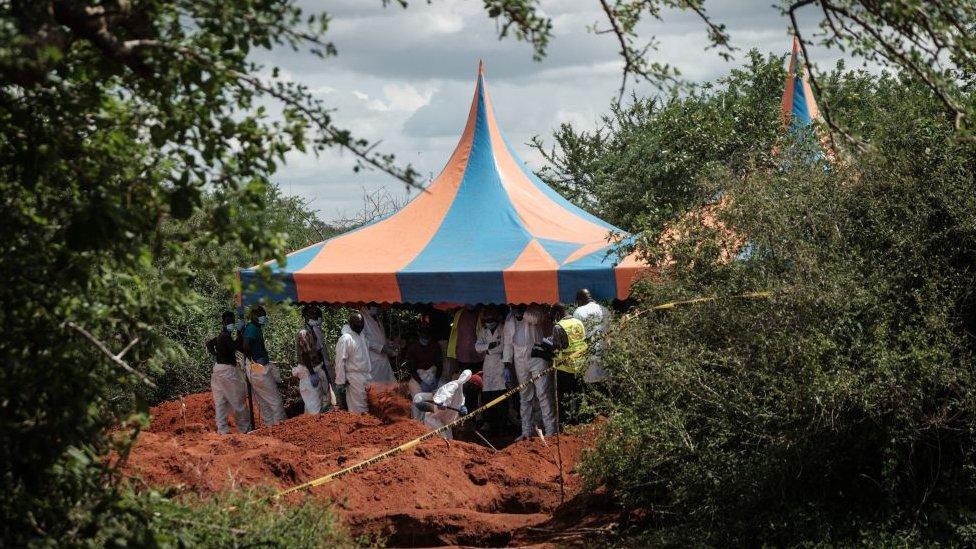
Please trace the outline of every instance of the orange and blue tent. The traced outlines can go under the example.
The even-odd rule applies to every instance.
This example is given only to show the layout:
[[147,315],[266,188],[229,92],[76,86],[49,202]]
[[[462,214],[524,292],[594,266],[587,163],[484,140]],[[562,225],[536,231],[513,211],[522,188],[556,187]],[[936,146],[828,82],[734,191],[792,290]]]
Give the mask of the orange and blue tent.
[[626,299],[635,279],[646,266],[633,255],[618,253],[620,240],[630,238],[625,232],[574,205],[538,178],[520,158],[505,137],[496,118],[485,82],[483,66],[479,66],[477,81],[466,125],[453,153],[440,175],[414,199],[394,214],[354,230],[287,255],[285,264],[266,263],[277,284],[267,286],[259,275],[259,266],[238,271],[244,289],[240,303],[245,306],[262,300],[331,303],[537,304],[571,301],[580,288],[587,288],[599,299]]
[[807,127],[811,126],[820,119],[820,113],[810,83],[804,72],[799,70],[799,53],[800,47],[799,38],[793,37],[792,51],[789,63],[785,87],[781,103],[781,113],[784,125],[791,129]]

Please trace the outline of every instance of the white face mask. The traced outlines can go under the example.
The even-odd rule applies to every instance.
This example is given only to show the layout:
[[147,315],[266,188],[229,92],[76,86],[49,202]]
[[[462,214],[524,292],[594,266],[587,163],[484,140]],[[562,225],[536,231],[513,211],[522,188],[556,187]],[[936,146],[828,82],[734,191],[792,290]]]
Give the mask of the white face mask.
[[257,318],[259,325],[266,325],[268,322],[268,317],[266,316],[261,316]]
[[307,320],[307,324],[311,327],[317,327],[321,325],[321,320],[313,319]]
[[225,325],[225,329],[229,332],[231,332],[235,331],[236,325],[236,323],[233,323]]

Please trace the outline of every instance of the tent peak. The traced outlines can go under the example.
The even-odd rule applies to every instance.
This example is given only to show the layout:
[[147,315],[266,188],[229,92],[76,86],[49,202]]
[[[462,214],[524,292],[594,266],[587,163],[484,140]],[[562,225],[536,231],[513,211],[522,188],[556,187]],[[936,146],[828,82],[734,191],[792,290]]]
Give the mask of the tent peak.
[[478,73],[479,77],[484,75],[484,63],[483,59],[479,59]]

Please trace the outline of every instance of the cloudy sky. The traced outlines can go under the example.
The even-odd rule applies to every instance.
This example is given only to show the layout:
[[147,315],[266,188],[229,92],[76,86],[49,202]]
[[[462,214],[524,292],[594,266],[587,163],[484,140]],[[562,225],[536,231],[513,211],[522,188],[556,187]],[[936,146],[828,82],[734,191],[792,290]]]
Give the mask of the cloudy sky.
[[[414,166],[426,179],[437,174],[449,156],[465,123],[479,58],[485,60],[487,81],[501,126],[527,162],[537,168],[541,160],[525,144],[536,134],[546,139],[557,125],[568,121],[581,128],[593,128],[619,89],[621,64],[613,35],[596,35],[587,30],[594,25],[607,27],[598,0],[541,0],[543,11],[553,19],[554,35],[545,60],[534,62],[530,45],[510,38],[499,42],[494,22],[487,17],[480,0],[453,0],[413,1],[408,9],[382,6],[381,0],[302,1],[308,11],[326,10],[334,19],[327,37],[337,46],[339,56],[325,60],[289,51],[269,53],[257,60],[282,68],[282,77],[302,82],[336,110],[336,122],[364,138],[382,141],[379,148]],[[385,187],[395,197],[409,194],[402,183],[375,171],[353,173],[354,159],[348,154],[330,153],[317,157],[294,153],[275,178],[285,193],[306,197],[324,220],[353,217],[362,210],[363,194]],[[689,80],[706,81],[727,73],[732,66],[713,52],[705,51],[707,40],[701,23],[691,14],[671,13],[663,21],[646,25],[645,34],[656,38],[660,48],[650,56],[677,67]],[[735,63],[753,46],[765,52],[785,53],[791,45],[786,22],[771,0],[712,0],[705,3],[715,20],[726,24],[740,52]],[[817,64],[830,64],[837,58],[833,52],[817,52]]]

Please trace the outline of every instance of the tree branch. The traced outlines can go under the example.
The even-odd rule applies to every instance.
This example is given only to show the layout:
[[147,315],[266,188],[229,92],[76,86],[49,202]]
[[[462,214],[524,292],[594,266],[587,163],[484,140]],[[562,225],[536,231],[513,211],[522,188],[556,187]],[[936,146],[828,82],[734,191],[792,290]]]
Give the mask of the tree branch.
[[142,382],[155,389],[156,385],[144,374],[135,369],[121,358],[139,341],[139,337],[132,340],[119,354],[113,354],[104,343],[99,340],[88,331],[71,321],[67,321],[63,325],[82,335],[105,355],[110,361],[132,374],[140,378]]
[[330,121],[323,117],[323,113],[314,107],[297,100],[280,89],[269,85],[256,76],[225,67],[204,53],[189,47],[163,43],[157,40],[142,39],[128,41],[124,44],[133,49],[153,48],[167,50],[197,61],[213,70],[223,72],[239,82],[244,82],[256,90],[273,98],[298,111],[314,124],[333,144],[354,154],[360,161],[401,181],[409,187],[424,190],[415,180],[416,173],[409,164],[404,170],[397,170],[371,152],[376,145],[361,147],[352,141],[348,133],[333,126]]
[[[802,51],[804,68],[812,86],[817,95],[822,98],[823,93],[808,54],[806,43],[802,36],[796,16],[796,10],[814,2],[816,0],[801,0],[791,5],[788,12],[793,30]],[[835,132],[840,134],[850,143],[857,147],[860,151],[865,152],[868,148],[866,144],[841,128],[833,121],[828,102],[821,102],[820,110],[829,129],[828,135],[835,154],[840,151],[834,136]]]

